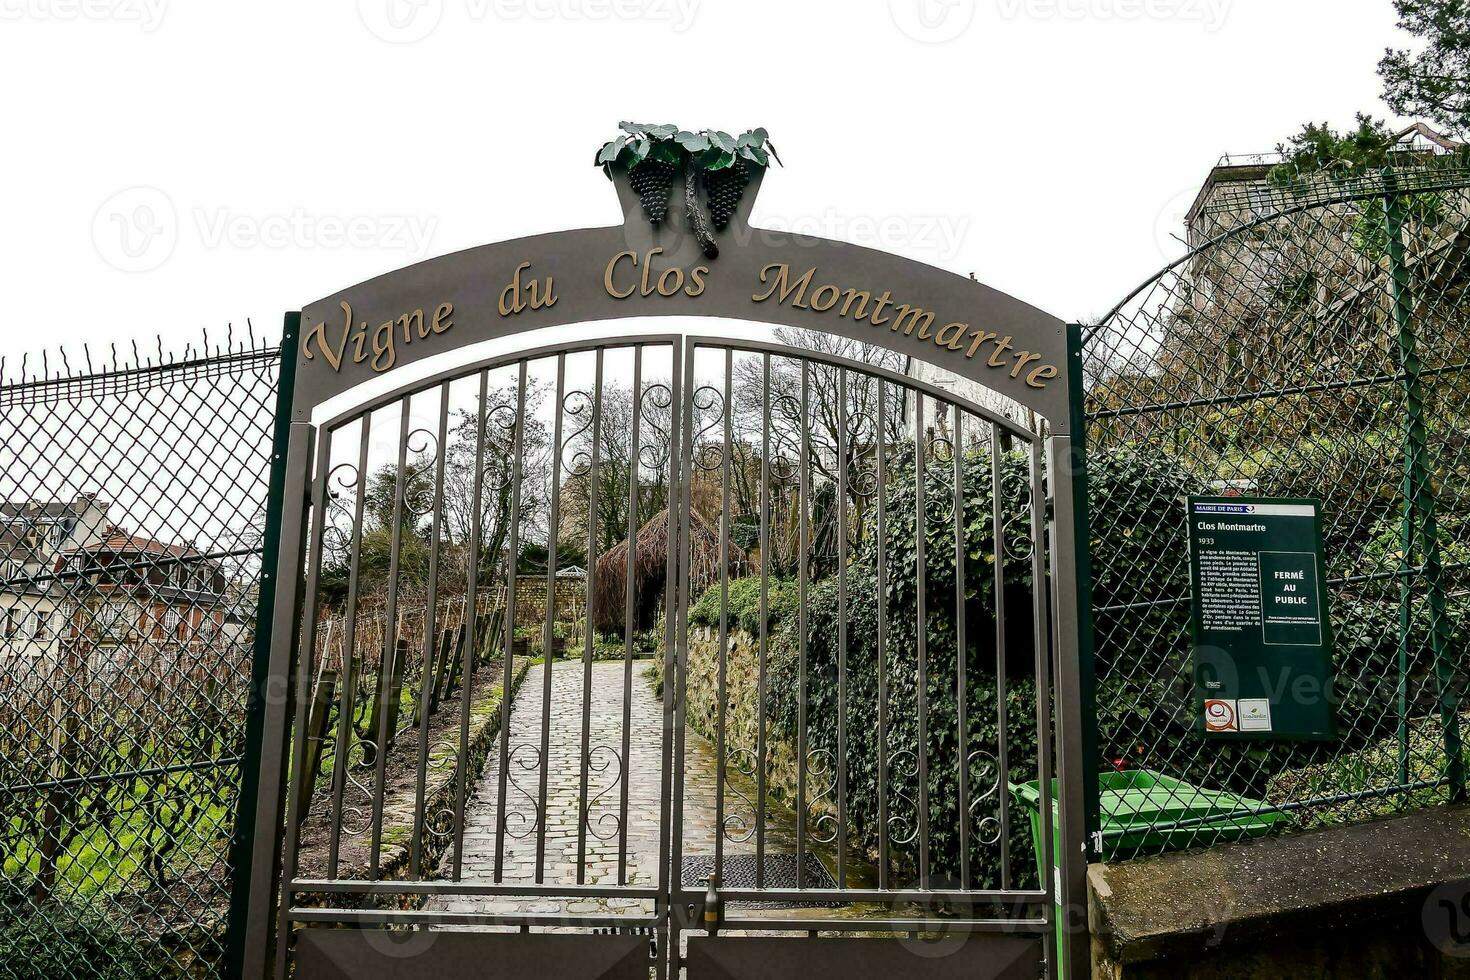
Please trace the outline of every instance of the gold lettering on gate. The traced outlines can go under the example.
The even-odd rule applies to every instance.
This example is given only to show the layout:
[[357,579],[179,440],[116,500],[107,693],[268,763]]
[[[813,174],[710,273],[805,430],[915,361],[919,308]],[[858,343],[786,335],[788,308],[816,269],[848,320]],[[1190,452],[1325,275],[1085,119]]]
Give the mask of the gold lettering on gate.
[[[655,294],[666,298],[681,293],[691,298],[701,296],[706,289],[705,277],[711,273],[708,265],[698,265],[687,271],[675,265],[653,276],[652,259],[664,253],[663,247],[653,247],[640,256],[633,250],[622,251],[613,256],[604,269],[603,286],[608,295],[616,299],[628,299],[636,294],[641,298],[647,298]],[[624,288],[619,282],[629,283]],[[620,271],[626,265],[626,272]]]
[[350,302],[342,301],[338,304],[341,312],[340,320],[330,323],[326,320],[309,329],[302,342],[302,355],[305,360],[314,360],[319,354],[334,371],[340,372],[345,358],[356,364],[365,362],[374,373],[383,373],[397,364],[399,343],[409,344],[446,331],[453,327],[454,304],[446,301],[439,304],[427,320],[423,308],[413,309],[370,328],[368,321],[356,321]]
[[554,277],[548,275],[543,281],[532,278],[523,283],[521,274],[531,267],[530,261],[524,261],[516,266],[510,282],[501,292],[498,307],[499,314],[504,317],[520,313],[525,309],[536,310],[553,306],[557,300],[554,287]]
[[[785,262],[768,264],[759,271],[759,287],[750,295],[754,303],[772,303],[867,324],[922,341],[1004,373],[1032,388],[1043,388],[1061,373],[1058,365],[1046,362],[1042,353],[1017,347],[1016,338],[959,321],[946,321],[935,311],[896,299],[890,290],[878,291],[820,281],[816,265],[795,273]],[[357,318],[349,301],[339,301],[340,313],[310,327],[302,342],[302,357],[310,362],[319,356],[337,373],[345,364],[366,364],[373,373],[385,373],[398,363],[400,348],[451,330],[456,307],[448,300],[437,305],[429,315],[422,306],[374,324]],[[706,294],[710,265],[656,269],[654,260],[665,253],[659,246],[641,252],[629,249],[614,254],[603,268],[602,285],[606,294],[616,300],[683,297],[696,298]],[[498,296],[497,311],[502,318],[553,307],[558,300],[553,276],[530,276],[531,262],[521,261]]]
[[988,368],[1005,370],[1011,378],[1021,380],[1029,387],[1042,388],[1059,374],[1059,366],[1044,362],[1042,354],[1015,347],[1013,337],[981,329],[960,321],[941,322],[936,312],[895,300],[891,292],[885,289],[874,301],[870,291],[817,281],[818,271],[815,265],[795,274],[788,263],[770,263],[760,270],[759,280],[764,289],[751,293],[751,301],[759,303],[773,300],[778,305],[834,315],[888,329],[963,355],[967,359],[974,359],[988,343],[992,345],[982,362]]

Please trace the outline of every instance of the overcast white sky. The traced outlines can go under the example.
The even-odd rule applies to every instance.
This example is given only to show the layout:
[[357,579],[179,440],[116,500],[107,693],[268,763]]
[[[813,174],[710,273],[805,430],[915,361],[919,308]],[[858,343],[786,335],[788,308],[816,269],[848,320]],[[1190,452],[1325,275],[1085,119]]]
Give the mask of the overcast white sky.
[[292,0],[0,0],[0,77],[4,83],[3,346],[11,374],[20,353],[162,337],[170,348],[246,321],[276,337],[283,311],[410,261],[488,241],[619,220],[615,197],[590,160],[621,118],[739,131],[765,125],[786,164],[764,183],[753,222],[872,244],[968,274],[1068,319],[1099,314],[1180,249],[1170,237],[1208,169],[1221,153],[1267,150],[1310,117],[1345,125],[1364,106],[1382,113],[1374,65],[1395,34],[1390,0],[870,0],[842,4],[774,0]]

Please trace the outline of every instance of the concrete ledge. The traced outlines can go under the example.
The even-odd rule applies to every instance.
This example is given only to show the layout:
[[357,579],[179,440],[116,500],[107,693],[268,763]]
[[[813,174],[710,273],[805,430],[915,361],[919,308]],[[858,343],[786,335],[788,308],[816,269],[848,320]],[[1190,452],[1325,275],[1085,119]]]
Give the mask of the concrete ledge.
[[1425,902],[1438,886],[1470,879],[1470,807],[1441,807],[1375,821],[1120,863],[1092,865],[1089,870],[1089,910],[1095,975],[1116,980],[1153,978],[1348,977],[1470,977],[1470,959],[1442,955],[1425,931]]

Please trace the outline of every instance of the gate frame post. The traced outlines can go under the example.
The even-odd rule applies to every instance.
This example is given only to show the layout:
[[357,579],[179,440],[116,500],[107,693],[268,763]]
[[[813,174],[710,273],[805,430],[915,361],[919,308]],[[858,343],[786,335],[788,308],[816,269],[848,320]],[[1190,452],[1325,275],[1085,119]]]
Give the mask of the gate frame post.
[[[232,872],[225,973],[230,980],[265,976],[279,863],[280,803],[286,744],[283,725],[290,689],[288,677],[301,598],[299,587],[278,595],[277,583],[300,578],[290,568],[299,566],[304,539],[307,496],[302,485],[310,457],[311,425],[291,421],[300,339],[300,312],[286,313],[282,339],[257,606],[239,796],[230,862]],[[299,498],[301,506],[288,508],[287,500]],[[292,488],[303,491],[293,497]]]
[[1087,917],[1087,867],[1090,858],[1100,857],[1097,818],[1095,675],[1093,659],[1089,530],[1080,325],[1069,325],[1067,332],[1069,405],[1068,433],[1049,436],[1048,449],[1052,496],[1053,608],[1055,647],[1055,705],[1060,853],[1054,855],[1057,893],[1054,910],[1063,915],[1057,975],[1075,979],[1090,976],[1090,948]]

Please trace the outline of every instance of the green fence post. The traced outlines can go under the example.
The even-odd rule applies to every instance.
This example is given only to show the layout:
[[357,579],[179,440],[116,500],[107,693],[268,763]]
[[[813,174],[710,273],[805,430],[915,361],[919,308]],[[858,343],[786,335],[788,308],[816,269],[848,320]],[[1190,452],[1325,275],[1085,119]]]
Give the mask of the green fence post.
[[[227,926],[225,976],[235,980],[242,976],[252,854],[256,837],[255,801],[259,791],[259,775],[264,732],[265,688],[268,676],[272,613],[276,586],[275,575],[262,576],[259,587],[253,640],[251,680],[247,708],[240,788],[229,861],[231,893]],[[291,425],[293,391],[299,345],[300,313],[287,313],[282,337],[261,565],[262,569],[275,569],[279,555],[286,472],[286,447]]]
[[[1079,689],[1082,719],[1082,750],[1087,772],[1094,772],[1099,762],[1099,738],[1096,704],[1096,681],[1090,562],[1090,520],[1088,494],[1086,429],[1082,326],[1072,323],[1067,329],[1069,372],[1069,407],[1073,473],[1072,486],[1078,603],[1077,616],[1079,662]],[[1086,835],[1090,858],[1102,860],[1099,784],[1097,778],[1088,778],[1083,788]]]
[[[1405,206],[1392,167],[1382,171],[1386,194],[1384,199],[1391,308],[1397,336],[1396,344],[1405,397],[1403,571],[1401,579],[1400,642],[1401,686],[1407,683],[1408,644],[1412,623],[1412,578],[1413,544],[1416,538],[1423,553],[1422,575],[1425,582],[1430,614],[1430,639],[1447,763],[1446,774],[1455,801],[1465,799],[1465,784],[1453,671],[1447,660],[1450,642],[1425,421],[1421,363],[1417,353],[1414,327],[1412,275],[1407,265],[1403,235]],[[1401,740],[1401,753],[1406,752],[1406,742]],[[1406,756],[1400,766],[1406,768]]]

